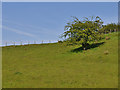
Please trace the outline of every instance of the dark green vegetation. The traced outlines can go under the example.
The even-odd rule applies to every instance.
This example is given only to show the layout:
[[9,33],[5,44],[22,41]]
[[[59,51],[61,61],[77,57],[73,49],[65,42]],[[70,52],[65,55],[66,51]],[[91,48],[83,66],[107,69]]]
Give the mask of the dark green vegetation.
[[120,25],[114,23],[110,23],[112,24],[103,25],[103,28],[98,32],[103,33],[109,33],[118,31],[118,28],[120,28]]
[[65,46],[64,43],[44,44],[38,45],[14,46],[3,47],[2,49],[2,53],[3,77],[3,88],[22,88],[20,87],[27,88],[75,88],[73,87],[78,88],[78,87],[83,88],[117,88],[118,84],[118,36],[117,31],[116,33],[112,33],[105,35],[111,38],[108,40],[103,39],[98,42],[92,43],[90,44],[90,48],[86,50],[83,50],[80,45],[73,45]]

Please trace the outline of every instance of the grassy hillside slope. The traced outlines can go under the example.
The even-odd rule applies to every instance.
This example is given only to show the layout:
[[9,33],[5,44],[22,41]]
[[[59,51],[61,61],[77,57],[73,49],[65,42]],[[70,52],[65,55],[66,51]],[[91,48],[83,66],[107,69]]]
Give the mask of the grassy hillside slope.
[[103,44],[99,45],[97,45],[97,47],[89,49],[85,51],[80,50],[82,51],[79,52],[80,49],[78,45],[74,46],[66,46],[62,44],[56,44],[58,43],[51,44],[31,45],[22,46],[18,46],[14,47],[14,46],[3,47],[2,50],[3,80],[3,88],[21,88],[19,87],[28,88],[46,88],[44,87],[51,88],[105,88],[107,87],[112,88],[116,88],[118,85],[118,35],[117,33],[113,33],[108,35],[111,39],[109,40],[105,40],[105,39],[99,42],[104,42]]

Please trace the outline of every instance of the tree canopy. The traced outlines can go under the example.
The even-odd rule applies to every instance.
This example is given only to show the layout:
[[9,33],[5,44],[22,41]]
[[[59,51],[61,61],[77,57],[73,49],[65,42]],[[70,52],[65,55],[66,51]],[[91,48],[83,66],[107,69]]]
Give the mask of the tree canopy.
[[74,44],[78,44],[78,43],[82,45],[84,49],[85,48],[86,50],[88,43],[89,45],[89,42],[97,40],[100,40],[101,38],[101,33],[98,32],[102,29],[102,26],[103,22],[99,16],[93,17],[93,16],[89,18],[86,17],[82,19],[84,20],[80,20],[76,17],[73,17],[73,21],[69,23],[67,23],[67,25],[65,27],[65,31],[62,35],[62,37],[68,38],[66,39],[65,40]]

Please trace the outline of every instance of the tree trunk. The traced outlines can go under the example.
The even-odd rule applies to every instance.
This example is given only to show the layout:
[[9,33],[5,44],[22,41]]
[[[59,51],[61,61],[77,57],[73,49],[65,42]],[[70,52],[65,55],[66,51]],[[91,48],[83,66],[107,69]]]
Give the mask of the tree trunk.
[[87,43],[82,43],[82,46],[85,51],[88,47],[90,45]]

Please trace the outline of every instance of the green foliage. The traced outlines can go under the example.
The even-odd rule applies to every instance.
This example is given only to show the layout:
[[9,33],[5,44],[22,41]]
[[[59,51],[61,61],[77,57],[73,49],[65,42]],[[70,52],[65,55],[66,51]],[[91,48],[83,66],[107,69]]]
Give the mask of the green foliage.
[[115,32],[118,31],[118,27],[120,27],[120,25],[114,23],[110,23],[112,24],[103,25],[103,28],[98,32],[102,33],[106,33],[106,34],[111,32]]
[[74,17],[72,18],[74,18],[72,22],[68,23],[67,24],[65,27],[65,31],[62,36],[63,37],[67,38],[66,37],[68,38],[65,40],[71,43],[72,42],[74,44],[82,44],[84,48],[85,46],[86,48],[86,44],[87,46],[89,42],[97,40],[100,40],[102,36],[101,33],[98,32],[102,27],[103,22],[102,22],[101,18],[97,16],[98,17],[91,17],[90,19],[85,17],[84,20],[80,21],[78,18]]

